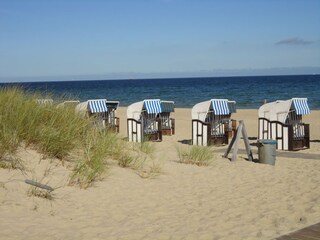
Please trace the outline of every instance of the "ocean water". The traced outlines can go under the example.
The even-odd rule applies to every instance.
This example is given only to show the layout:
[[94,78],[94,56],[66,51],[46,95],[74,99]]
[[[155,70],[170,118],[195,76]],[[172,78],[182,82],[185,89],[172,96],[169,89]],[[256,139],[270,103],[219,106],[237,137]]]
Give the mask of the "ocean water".
[[89,99],[103,98],[120,101],[120,106],[127,106],[133,103],[144,99],[157,98],[164,100],[174,100],[176,107],[190,108],[199,102],[215,98],[221,98],[237,101],[237,109],[244,109],[248,108],[257,109],[262,105],[265,100],[269,102],[277,100],[284,100],[296,97],[304,97],[308,98],[308,103],[311,110],[320,110],[320,75],[303,75],[293,76],[289,76],[223,77],[193,78],[178,78],[156,79],[112,80],[63,81],[49,82],[6,83],[1,83],[0,87],[17,85],[30,91],[39,91],[45,94],[52,94],[57,97],[66,96],[70,98],[85,101]]

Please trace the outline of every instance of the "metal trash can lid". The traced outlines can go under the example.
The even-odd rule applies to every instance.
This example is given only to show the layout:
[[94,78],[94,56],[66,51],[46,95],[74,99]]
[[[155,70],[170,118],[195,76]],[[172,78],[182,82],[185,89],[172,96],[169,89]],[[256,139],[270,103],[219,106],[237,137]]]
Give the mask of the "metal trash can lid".
[[273,144],[271,145],[276,144],[277,144],[277,141],[276,140],[268,139],[258,139],[258,141],[257,139],[258,143],[265,144]]

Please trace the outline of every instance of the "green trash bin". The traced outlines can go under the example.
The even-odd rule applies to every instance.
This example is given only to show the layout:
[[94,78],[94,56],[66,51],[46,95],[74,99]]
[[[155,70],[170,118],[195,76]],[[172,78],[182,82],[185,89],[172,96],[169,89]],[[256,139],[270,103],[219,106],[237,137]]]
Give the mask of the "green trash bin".
[[271,140],[259,139],[258,142],[258,162],[261,163],[266,164],[275,165],[276,157],[276,151],[277,141],[275,140]]

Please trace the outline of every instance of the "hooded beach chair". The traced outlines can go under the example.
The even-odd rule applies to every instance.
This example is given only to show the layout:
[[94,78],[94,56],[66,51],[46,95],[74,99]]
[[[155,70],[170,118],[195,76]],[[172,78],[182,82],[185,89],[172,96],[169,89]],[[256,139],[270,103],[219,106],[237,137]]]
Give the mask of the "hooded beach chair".
[[147,99],[142,101],[134,103],[128,106],[127,111],[127,120],[128,140],[134,142],[142,142],[147,140],[154,141],[162,141],[161,120],[158,115],[161,113],[161,103],[160,99]]
[[76,111],[77,111],[83,114],[88,117],[94,118],[94,122],[96,126],[101,127],[106,127],[116,131],[117,132],[119,132],[119,119],[116,115],[116,109],[118,108],[119,102],[120,101],[108,101],[105,99],[92,99],[81,103],[76,106]]
[[231,119],[231,114],[236,111],[236,101],[230,101],[227,99],[212,99],[207,101],[201,102],[195,105],[192,109],[192,144],[195,145],[203,145],[201,146],[213,145],[228,144],[228,138],[232,136],[236,129],[236,121]]
[[258,139],[270,139],[277,140],[277,149],[293,151],[294,150],[299,150],[310,147],[310,141],[309,124],[302,123],[302,116],[310,113],[309,107],[307,103],[307,98],[294,98],[287,100],[278,100],[274,102],[267,103],[261,106],[258,112],[259,116],[258,129]]

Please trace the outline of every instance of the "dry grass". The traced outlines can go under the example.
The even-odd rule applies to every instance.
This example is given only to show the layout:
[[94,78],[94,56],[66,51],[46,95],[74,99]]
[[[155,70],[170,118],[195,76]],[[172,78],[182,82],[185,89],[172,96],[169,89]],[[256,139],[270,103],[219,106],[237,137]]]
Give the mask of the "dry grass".
[[32,186],[28,189],[27,194],[30,197],[37,197],[49,200],[54,200],[55,197],[53,193],[50,191],[44,189],[40,189],[34,186]]
[[144,168],[138,171],[137,174],[142,178],[154,178],[162,174],[163,170],[163,163],[159,161],[153,160],[152,160],[151,164],[148,164],[148,166],[144,166]]
[[7,155],[0,158],[0,168],[9,169],[15,169],[23,171],[25,170],[25,166],[23,162],[20,158],[19,158],[15,156]]
[[212,151],[209,147],[199,146],[191,146],[186,149],[176,148],[178,153],[180,163],[191,164],[193,164],[199,166],[207,166],[211,164],[215,157],[214,153]]

